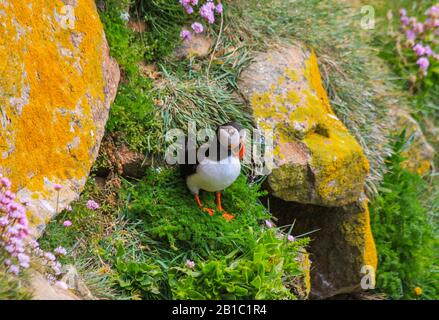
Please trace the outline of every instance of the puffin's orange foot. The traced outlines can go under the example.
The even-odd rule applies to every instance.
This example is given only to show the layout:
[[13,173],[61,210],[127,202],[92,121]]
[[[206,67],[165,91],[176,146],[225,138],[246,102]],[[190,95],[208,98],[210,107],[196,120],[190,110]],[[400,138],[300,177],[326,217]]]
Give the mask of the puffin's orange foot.
[[208,208],[202,207],[204,208],[200,208],[205,212],[206,212],[211,216],[215,215],[214,214],[214,210],[210,208]]
[[223,211],[223,214],[222,215],[225,220],[230,221],[234,219],[235,217],[235,216],[229,213]]

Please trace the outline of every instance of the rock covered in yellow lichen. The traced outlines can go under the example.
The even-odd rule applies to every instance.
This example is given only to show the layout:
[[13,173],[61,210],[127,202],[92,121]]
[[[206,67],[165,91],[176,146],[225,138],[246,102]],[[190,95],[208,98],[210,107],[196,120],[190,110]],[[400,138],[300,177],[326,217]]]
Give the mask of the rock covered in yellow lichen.
[[375,275],[377,267],[377,253],[371,229],[367,200],[363,197],[356,202],[344,207],[332,208],[288,202],[273,197],[270,201],[270,209],[277,216],[279,225],[285,225],[294,223],[293,233],[298,234],[314,231],[310,236],[312,240],[308,249],[312,265],[311,272],[311,298],[326,298],[339,294],[355,292],[374,288],[375,282]]
[[314,52],[306,51],[297,46],[276,47],[268,52],[258,54],[248,68],[242,72],[238,85],[243,96],[248,102],[253,112],[254,120],[260,130],[273,130],[274,143],[273,148],[275,166],[268,178],[268,183],[272,194],[284,200],[328,206],[339,206],[354,202],[362,192],[366,175],[368,171],[368,163],[359,144],[333,112],[321,80],[316,57]]
[[[97,153],[108,115],[109,106],[115,95],[119,78],[119,71],[116,63],[110,57],[102,26],[93,0],[70,1],[50,0],[15,1],[3,0],[0,5],[0,174],[10,178],[20,199],[27,202],[29,216],[35,236],[40,233],[49,219],[66,206],[79,195]],[[63,185],[59,195],[53,188],[56,183]]]

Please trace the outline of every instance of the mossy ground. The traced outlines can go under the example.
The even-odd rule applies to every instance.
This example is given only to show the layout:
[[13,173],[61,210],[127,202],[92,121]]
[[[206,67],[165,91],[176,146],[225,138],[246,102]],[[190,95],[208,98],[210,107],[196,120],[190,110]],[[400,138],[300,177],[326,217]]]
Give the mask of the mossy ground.
[[[250,125],[245,107],[233,96],[239,73],[251,59],[254,50],[263,50],[274,42],[299,40],[315,48],[330,101],[337,115],[360,142],[371,164],[371,174],[367,184],[370,194],[376,193],[385,168],[383,164],[388,151],[381,124],[386,111],[385,103],[388,96],[382,95],[383,91],[403,95],[375,63],[373,48],[364,43],[368,38],[359,27],[360,11],[334,1],[296,1],[293,5],[286,1],[236,0],[226,4],[223,29],[216,23],[208,32],[217,42],[216,51],[206,59],[175,60],[170,54],[178,42],[178,31],[187,22],[177,2],[161,1],[101,1],[101,16],[113,54],[122,68],[123,79],[107,125],[107,134],[115,135],[131,148],[159,159],[165,148],[163,133],[168,129],[180,126],[190,119],[204,126],[214,126],[220,122],[235,119]],[[91,176],[79,201],[73,205],[73,212],[64,212],[50,224],[41,242],[48,249],[62,244],[69,250],[64,262],[74,263],[95,295],[105,298],[200,298],[199,294],[211,298],[254,297],[277,298],[295,298],[279,279],[281,275],[301,277],[295,258],[307,240],[288,243],[260,224],[270,215],[258,201],[258,185],[249,185],[244,176],[224,194],[224,206],[238,216],[236,220],[227,224],[218,213],[212,218],[200,211],[173,168],[163,167],[157,172],[150,168],[141,181],[128,181],[114,175],[105,188],[99,187]],[[140,34],[130,30],[119,15],[131,5],[130,16],[145,20],[148,32]],[[160,85],[139,71],[139,62],[155,64],[161,74]],[[103,204],[98,211],[89,211],[84,204],[90,197]],[[267,264],[266,252],[271,252],[278,272],[271,272],[274,264]],[[186,259],[195,260],[197,268],[193,271],[184,266]],[[203,201],[213,208],[213,196],[203,195]],[[65,218],[74,221],[71,228],[61,227]],[[266,294],[268,288],[274,289],[275,297]],[[255,268],[261,268],[268,272],[254,273]],[[283,231],[295,233],[288,226]],[[376,79],[381,79],[377,92]]]

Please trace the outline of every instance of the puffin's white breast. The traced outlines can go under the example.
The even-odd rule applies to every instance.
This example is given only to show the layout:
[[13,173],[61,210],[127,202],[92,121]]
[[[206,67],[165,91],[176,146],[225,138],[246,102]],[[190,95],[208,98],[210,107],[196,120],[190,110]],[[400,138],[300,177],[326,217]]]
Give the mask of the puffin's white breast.
[[190,190],[194,193],[198,193],[199,189],[211,192],[219,191],[223,190],[232,184],[237,178],[239,176],[241,167],[239,159],[235,157],[229,157],[219,161],[215,161],[208,159],[203,160],[197,167],[196,173],[188,177],[187,184]]

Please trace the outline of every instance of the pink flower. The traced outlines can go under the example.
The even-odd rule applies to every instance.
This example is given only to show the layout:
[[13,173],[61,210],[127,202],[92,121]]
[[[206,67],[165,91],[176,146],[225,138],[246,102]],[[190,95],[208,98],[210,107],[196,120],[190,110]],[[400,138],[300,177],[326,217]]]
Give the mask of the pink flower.
[[192,36],[191,32],[189,30],[183,29],[180,34],[180,38],[184,41],[190,40]]
[[265,223],[268,228],[272,228],[273,227],[273,223],[269,220],[265,220]]
[[73,224],[72,223],[70,220],[65,220],[63,223],[63,226],[65,227],[69,227]]
[[427,75],[427,71],[429,66],[429,60],[427,58],[423,57],[422,57],[418,59],[416,63],[419,65],[420,69],[423,73],[424,76]]
[[209,24],[213,24],[215,20],[214,13],[215,6],[213,2],[209,1],[205,3],[205,4],[201,6],[200,10],[200,14],[204,19],[208,21]]
[[15,265],[11,265],[8,270],[9,272],[14,274],[17,275],[18,275],[20,269],[19,266]]
[[409,18],[405,16],[404,16],[400,18],[400,20],[402,24],[402,25],[407,26],[409,23]]
[[91,210],[96,210],[100,208],[99,204],[93,200],[88,200],[86,204],[86,207]]
[[186,266],[191,269],[193,269],[195,266],[195,262],[191,260],[188,259],[186,262]]
[[195,11],[194,10],[192,6],[185,6],[184,9],[185,9],[187,14],[191,14]]
[[425,14],[434,18],[438,18],[439,16],[439,5],[435,5],[433,6],[426,11]]
[[189,0],[180,0],[180,3],[188,14],[192,14],[193,12],[194,11],[192,6],[191,5],[193,1]]
[[191,26],[195,33],[202,33],[204,29],[202,24],[201,24],[197,22],[196,22],[191,25]]
[[415,40],[415,34],[413,30],[407,30],[406,32],[406,36],[408,40]]
[[19,253],[17,256],[18,259],[20,263],[20,266],[24,268],[28,268],[29,267],[30,257],[27,255],[23,253]]
[[295,240],[294,236],[290,235],[288,235],[287,239],[289,239],[287,240],[291,242],[295,241]]
[[406,9],[402,8],[400,9],[399,10],[399,14],[401,17],[405,17],[407,14],[407,13]]
[[215,10],[218,14],[222,14],[223,10],[223,7],[221,3],[220,3],[216,5]]
[[52,253],[48,252],[47,251],[44,255],[45,258],[50,261],[55,261],[56,259],[56,258]]
[[421,56],[424,55],[426,50],[425,49],[422,45],[418,43],[419,44],[417,44],[413,47],[413,51],[415,52],[417,56]]
[[11,187],[11,183],[9,179],[5,177],[4,177],[0,179],[0,185],[6,188],[7,189],[9,189]]
[[14,200],[16,196],[14,193],[9,190],[7,190],[4,194],[4,196],[11,200]]
[[7,217],[1,217],[0,220],[0,226],[3,227],[7,225],[8,225],[9,221]]
[[424,32],[424,27],[423,23],[418,22],[414,27],[414,31],[419,34]]
[[422,57],[417,60],[417,64],[423,69],[427,69],[429,65],[429,60],[427,58],[423,57]]
[[59,255],[63,255],[62,256],[66,255],[67,251],[66,253],[66,249],[61,246],[60,246],[55,249],[54,250],[55,253]]
[[32,240],[29,241],[29,245],[34,249],[39,248],[39,244],[38,241],[32,239]]
[[430,56],[434,54],[434,53],[431,48],[430,46],[426,46],[424,47],[425,51],[425,54],[428,56]]
[[61,281],[56,281],[55,284],[55,286],[59,288],[64,290],[68,290],[68,286],[65,282]]
[[74,210],[73,209],[69,204],[68,206],[66,206],[65,210],[70,212]]
[[53,186],[54,190],[59,191],[61,190],[63,186],[60,184],[54,184]]

